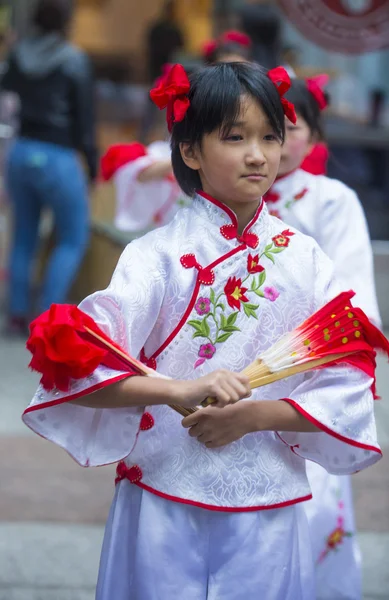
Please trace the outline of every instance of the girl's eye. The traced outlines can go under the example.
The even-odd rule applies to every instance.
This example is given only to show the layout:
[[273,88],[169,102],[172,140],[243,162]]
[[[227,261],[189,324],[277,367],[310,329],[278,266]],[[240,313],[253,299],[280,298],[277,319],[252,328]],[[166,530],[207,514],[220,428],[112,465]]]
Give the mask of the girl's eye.
[[231,134],[224,138],[228,141],[230,141],[234,142],[239,141],[243,139],[241,135],[239,134]]
[[269,134],[264,137],[265,141],[276,141],[277,139],[276,135],[272,134]]

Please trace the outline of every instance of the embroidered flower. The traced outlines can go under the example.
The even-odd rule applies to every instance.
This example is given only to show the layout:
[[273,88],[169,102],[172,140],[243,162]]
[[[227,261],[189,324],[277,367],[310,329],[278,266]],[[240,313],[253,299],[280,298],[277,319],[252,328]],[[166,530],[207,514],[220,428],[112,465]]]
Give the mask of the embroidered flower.
[[270,189],[263,197],[266,203],[273,203],[277,202],[280,198],[280,194],[279,194],[275,192]]
[[284,230],[282,233],[277,235],[272,238],[272,242],[273,241],[275,246],[280,247],[288,247],[288,246],[290,242],[290,237],[294,235],[294,233],[288,230]]
[[234,309],[240,310],[241,306],[240,302],[248,302],[249,299],[245,296],[248,288],[242,287],[242,283],[241,279],[234,276],[229,278],[224,288],[224,292],[226,296],[227,301],[230,307]]
[[334,549],[342,543],[346,534],[345,530],[341,527],[338,527],[328,536],[327,541],[327,545],[329,548]]
[[269,300],[273,302],[279,297],[280,293],[273,287],[265,287],[264,290],[264,297]]
[[247,267],[248,273],[252,274],[259,273],[263,272],[265,270],[263,266],[259,264],[259,255],[254,256],[254,257],[250,254],[249,253],[247,263]]
[[209,313],[210,311],[210,298],[200,297],[197,302],[196,301],[195,308],[196,312],[200,315],[204,315]]
[[308,188],[304,188],[301,192],[298,193],[294,196],[294,200],[298,201],[299,200],[303,198],[306,194],[308,192]]
[[202,345],[201,344],[199,351],[199,356],[202,358],[211,359],[216,351],[216,349],[214,345],[210,343]]
[[269,212],[270,215],[275,217],[279,219],[281,219],[281,215],[279,211],[275,209],[271,210]]

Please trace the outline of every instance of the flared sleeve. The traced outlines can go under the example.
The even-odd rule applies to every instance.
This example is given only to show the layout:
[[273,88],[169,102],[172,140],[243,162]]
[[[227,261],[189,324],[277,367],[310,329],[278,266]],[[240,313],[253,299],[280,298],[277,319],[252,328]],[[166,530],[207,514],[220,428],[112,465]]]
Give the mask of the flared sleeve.
[[[309,433],[293,432],[279,432],[279,436],[297,454],[318,463],[331,473],[336,474],[354,473],[373,464],[381,458],[381,451],[378,444],[374,414],[374,400],[372,390],[373,379],[357,368],[346,364],[341,364],[336,366],[328,367],[308,373],[300,384],[291,392],[290,397],[281,399],[287,402],[318,428],[320,432]],[[315,292],[315,311],[338,294],[339,288],[332,275],[332,262],[316,247],[314,253],[316,277]]]
[[[127,456],[135,445],[144,409],[140,407],[104,409],[94,409],[73,404],[71,401],[110,385],[129,376],[130,372],[113,370],[100,365],[91,375],[84,379],[71,381],[69,390],[65,393],[55,390],[48,392],[41,385],[23,415],[23,422],[38,434],[64,448],[81,466],[97,466],[115,462]],[[106,290],[97,292],[86,298],[80,305],[80,309],[92,317],[101,329],[132,356],[137,358],[158,317],[161,303],[164,293],[164,279],[158,266],[158,262],[148,261],[149,269],[144,268],[146,257],[142,240],[136,240],[127,246],[120,258],[109,286]]]

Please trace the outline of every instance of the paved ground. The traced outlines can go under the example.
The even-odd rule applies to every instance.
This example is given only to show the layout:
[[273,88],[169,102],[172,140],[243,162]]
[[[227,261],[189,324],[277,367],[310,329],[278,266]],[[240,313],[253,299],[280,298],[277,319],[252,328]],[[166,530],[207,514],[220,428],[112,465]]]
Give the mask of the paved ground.
[[[103,528],[113,490],[114,469],[110,467],[95,469],[81,469],[62,451],[31,433],[21,422],[20,415],[36,386],[37,377],[27,370],[28,357],[22,343],[11,343],[0,337],[0,486],[0,600],[93,600]],[[388,453],[379,464],[353,477],[360,540],[364,557],[364,578],[365,600],[389,600],[389,573],[388,568],[389,540],[389,366],[382,362],[379,366],[378,384],[383,400],[377,404],[377,416],[381,444]]]

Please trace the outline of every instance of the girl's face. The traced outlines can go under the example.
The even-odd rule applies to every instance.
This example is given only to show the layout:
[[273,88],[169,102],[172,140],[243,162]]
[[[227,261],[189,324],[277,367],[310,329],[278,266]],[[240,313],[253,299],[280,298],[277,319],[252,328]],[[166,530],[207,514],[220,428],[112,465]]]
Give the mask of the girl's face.
[[192,148],[186,143],[181,144],[181,153],[184,161],[190,168],[198,170],[202,184],[203,191],[227,205],[236,212],[241,205],[249,203],[258,204],[259,200],[271,186],[277,174],[279,166],[281,153],[281,143],[274,133],[262,108],[256,101],[249,97],[243,96],[241,102],[241,107],[239,116],[229,131],[223,133],[217,129],[211,133],[203,136],[201,147]]
[[282,148],[279,175],[284,175],[297,169],[302,163],[304,159],[311,151],[313,147],[313,141],[311,132],[309,127],[305,120],[298,114],[296,125],[293,125],[287,118],[285,124],[286,132],[285,141]]

